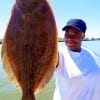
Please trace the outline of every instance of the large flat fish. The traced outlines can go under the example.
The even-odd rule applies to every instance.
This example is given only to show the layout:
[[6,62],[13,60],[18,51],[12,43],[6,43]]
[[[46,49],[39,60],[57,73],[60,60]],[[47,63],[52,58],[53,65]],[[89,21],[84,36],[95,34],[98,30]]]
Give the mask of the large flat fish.
[[53,74],[56,65],[58,60],[57,41],[57,31],[56,24],[55,20],[54,15],[50,6],[47,0],[16,0],[16,1],[12,9],[11,15],[5,34],[3,41],[2,48],[2,60],[4,69],[11,81],[18,87],[22,90],[22,100],[35,100],[35,94],[43,88],[49,81]]

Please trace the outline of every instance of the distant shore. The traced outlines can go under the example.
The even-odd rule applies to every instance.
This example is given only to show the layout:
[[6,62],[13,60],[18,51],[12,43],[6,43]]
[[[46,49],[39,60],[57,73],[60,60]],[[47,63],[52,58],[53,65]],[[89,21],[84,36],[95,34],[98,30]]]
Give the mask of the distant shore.
[[[90,38],[84,38],[83,41],[91,41],[100,40],[100,38],[94,38],[88,39]],[[64,39],[62,38],[58,38],[58,42],[64,42]],[[2,39],[0,39],[0,44],[2,44]]]
[[[90,38],[84,38],[83,41],[95,41],[100,40],[100,38],[94,38],[88,39]],[[64,39],[62,38],[58,38],[58,42],[64,42]]]

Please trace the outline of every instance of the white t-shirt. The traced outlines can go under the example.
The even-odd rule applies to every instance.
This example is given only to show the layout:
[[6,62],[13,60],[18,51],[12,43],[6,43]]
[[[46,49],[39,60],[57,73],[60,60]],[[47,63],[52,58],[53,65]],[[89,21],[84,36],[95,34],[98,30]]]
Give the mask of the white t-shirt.
[[[82,47],[81,52],[75,52],[69,51],[66,47],[62,47],[59,51],[59,63],[57,68],[54,74],[55,75],[56,85],[55,91],[54,94],[53,100],[100,100],[100,73],[99,69],[100,70],[98,66],[94,60],[93,56],[92,56],[91,52],[83,48]],[[70,65],[70,69],[69,67]]]

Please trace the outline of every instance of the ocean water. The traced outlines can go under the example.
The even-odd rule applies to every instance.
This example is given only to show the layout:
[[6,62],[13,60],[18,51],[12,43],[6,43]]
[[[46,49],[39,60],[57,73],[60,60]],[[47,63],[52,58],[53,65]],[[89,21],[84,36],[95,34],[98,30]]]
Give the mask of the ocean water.
[[[16,88],[16,86],[11,83],[7,77],[5,71],[4,72],[1,60],[1,53],[0,55],[0,100],[21,100],[21,92],[20,90]],[[54,88],[55,87],[54,80],[55,79],[51,79],[50,81],[44,89],[36,95],[36,100],[52,100]],[[92,50],[96,56],[96,60],[100,67],[100,41],[84,41],[83,40],[82,45]],[[64,44],[65,43],[61,42],[59,43],[59,47],[63,46]],[[0,46],[0,53],[1,51],[1,44]]]

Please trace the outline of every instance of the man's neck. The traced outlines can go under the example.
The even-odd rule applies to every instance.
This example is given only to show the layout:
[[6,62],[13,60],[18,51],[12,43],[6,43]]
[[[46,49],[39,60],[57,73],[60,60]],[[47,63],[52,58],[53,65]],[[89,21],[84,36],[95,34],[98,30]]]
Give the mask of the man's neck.
[[81,47],[80,49],[75,49],[77,50],[68,49],[74,52],[81,52]]

